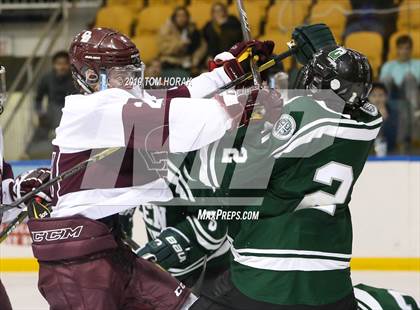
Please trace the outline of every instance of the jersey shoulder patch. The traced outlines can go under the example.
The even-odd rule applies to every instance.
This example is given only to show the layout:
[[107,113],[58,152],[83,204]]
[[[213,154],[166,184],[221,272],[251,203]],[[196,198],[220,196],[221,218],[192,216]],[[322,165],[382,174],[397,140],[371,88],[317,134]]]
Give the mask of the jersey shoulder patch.
[[368,102],[366,102],[361,108],[360,106],[360,110],[368,114],[373,117],[378,116],[379,112],[376,106]]
[[358,122],[359,121],[366,124],[374,124],[377,126],[381,126],[382,122],[382,116],[378,108],[374,105],[368,102],[366,102],[363,106],[359,108],[361,112],[358,118]]
[[292,136],[296,129],[296,122],[294,118],[289,114],[282,114],[275,124],[274,125],[272,129],[272,136],[279,140],[287,140]]

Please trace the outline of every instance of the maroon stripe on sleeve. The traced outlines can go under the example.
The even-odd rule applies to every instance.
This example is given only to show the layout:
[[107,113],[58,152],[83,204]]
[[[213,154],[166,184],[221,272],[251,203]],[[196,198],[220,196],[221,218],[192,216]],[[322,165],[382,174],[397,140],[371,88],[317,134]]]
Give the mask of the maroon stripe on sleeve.
[[139,149],[152,152],[159,151],[168,151],[169,121],[169,115],[170,103],[173,98],[186,97],[191,97],[188,88],[184,85],[177,88],[163,91],[155,90],[149,94],[163,101],[161,108],[154,108],[145,101],[135,98],[131,99],[124,105],[122,115],[124,130],[125,142],[128,146],[128,139],[134,135],[133,147]]
[[182,86],[173,89],[169,89],[167,92],[167,96],[165,100],[165,117],[164,119],[165,125],[162,137],[162,140],[165,141],[168,139],[169,135],[169,115],[170,103],[173,98],[185,97],[187,98],[191,97],[190,93],[188,89],[185,85],[180,85]]

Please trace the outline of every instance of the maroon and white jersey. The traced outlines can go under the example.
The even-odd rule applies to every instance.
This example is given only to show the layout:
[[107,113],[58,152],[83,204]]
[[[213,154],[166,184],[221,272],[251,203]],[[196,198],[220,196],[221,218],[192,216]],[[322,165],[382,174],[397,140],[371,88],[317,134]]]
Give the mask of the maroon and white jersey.
[[[12,169],[10,165],[4,161],[3,154],[3,136],[0,128],[0,174],[1,190],[0,199],[1,203],[5,204],[9,204],[13,202],[12,193],[12,187],[14,182],[14,178]],[[17,208],[4,212],[0,219],[0,223],[6,223],[14,219],[21,211],[21,210]]]
[[139,99],[124,90],[114,88],[88,95],[73,95],[66,97],[62,118],[53,141],[54,147],[52,173],[53,178],[96,153],[109,147],[122,147],[121,151],[93,164],[86,169],[69,178],[58,183],[53,190],[53,208],[52,217],[72,216],[78,214],[94,219],[98,219],[150,202],[168,201],[174,197],[164,179],[166,170],[164,162],[167,152],[186,152],[199,149],[221,138],[232,125],[232,120],[217,100],[201,98],[230,81],[223,68],[217,68],[211,72],[205,73],[193,79],[189,85],[151,94],[145,92]]

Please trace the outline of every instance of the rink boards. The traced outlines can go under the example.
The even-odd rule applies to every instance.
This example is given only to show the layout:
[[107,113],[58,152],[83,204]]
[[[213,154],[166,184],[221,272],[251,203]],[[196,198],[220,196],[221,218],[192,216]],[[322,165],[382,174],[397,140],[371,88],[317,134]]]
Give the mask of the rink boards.
[[[354,246],[352,264],[352,270],[383,270],[420,271],[420,157],[386,157],[384,158],[373,158],[369,160],[355,187],[350,205],[352,215],[354,231]],[[0,271],[35,271],[38,263],[33,259],[30,244],[31,240],[25,225],[20,225],[6,242],[0,245]],[[22,162],[11,162],[16,175],[23,171],[37,167],[50,165],[48,161],[26,161]],[[135,232],[137,240],[144,240],[144,230],[138,228],[143,226],[138,217]]]

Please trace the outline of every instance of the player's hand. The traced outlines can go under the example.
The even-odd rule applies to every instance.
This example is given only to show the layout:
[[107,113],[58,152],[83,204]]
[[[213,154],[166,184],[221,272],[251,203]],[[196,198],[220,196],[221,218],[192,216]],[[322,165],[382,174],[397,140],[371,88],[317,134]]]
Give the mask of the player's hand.
[[138,256],[156,263],[166,270],[169,268],[177,266],[187,260],[190,249],[190,243],[189,239],[176,229],[172,228],[167,228],[154,240],[149,242],[136,253]]
[[214,59],[208,61],[208,70],[211,71],[215,69],[216,68],[223,67],[225,72],[231,80],[233,80],[243,75],[245,72],[241,66],[236,58],[231,53],[227,52],[223,52],[217,55],[216,55]]
[[[19,199],[36,188],[49,181],[51,176],[50,170],[47,168],[39,168],[37,169],[28,171],[20,175],[15,179],[13,187],[13,195],[15,200]],[[38,201],[45,205],[51,202],[51,198],[50,189],[48,188],[36,194],[33,199],[38,198],[37,202]],[[25,205],[21,205],[21,207],[25,207]]]
[[236,58],[237,58],[241,65],[249,63],[249,57],[252,55],[259,65],[265,63],[272,56],[275,44],[273,41],[267,41],[251,40],[249,41],[243,41],[236,44],[230,48],[229,52]]
[[[258,66],[269,60],[272,55],[274,47],[274,41],[265,41],[251,40],[237,43],[227,52],[219,53],[214,59],[209,61],[208,64],[209,71],[219,67],[223,67],[227,75],[233,80],[241,76],[247,72],[250,72],[250,63],[249,59],[252,54]],[[251,80],[241,84],[237,88],[247,87],[253,85],[253,81]],[[266,75],[262,71],[261,76],[263,80],[266,80]]]

